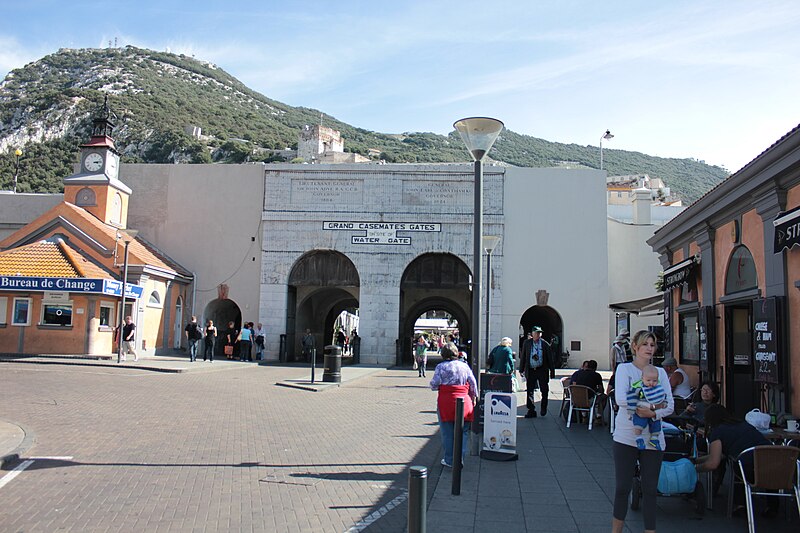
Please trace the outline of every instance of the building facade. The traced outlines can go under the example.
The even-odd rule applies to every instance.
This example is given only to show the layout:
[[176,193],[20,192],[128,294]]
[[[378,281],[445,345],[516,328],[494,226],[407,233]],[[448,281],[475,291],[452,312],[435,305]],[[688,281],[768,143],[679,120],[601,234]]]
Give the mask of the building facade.
[[800,396],[796,391],[800,378],[800,249],[800,224],[800,128],[795,128],[751,162],[708,193],[657,232],[648,242],[659,255],[664,271],[664,305],[667,348],[691,377],[694,384],[706,380],[720,382],[725,405],[740,416],[754,407],[773,414],[800,413]]

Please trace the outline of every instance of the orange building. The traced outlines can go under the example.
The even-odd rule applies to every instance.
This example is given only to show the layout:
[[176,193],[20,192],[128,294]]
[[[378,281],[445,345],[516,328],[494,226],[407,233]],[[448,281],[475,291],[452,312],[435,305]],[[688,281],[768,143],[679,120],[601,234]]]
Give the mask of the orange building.
[[[141,354],[154,354],[180,346],[183,323],[188,319],[182,315],[193,279],[192,274],[126,227],[128,199],[132,191],[118,179],[119,156],[111,136],[114,127],[107,104],[101,116],[94,120],[91,141],[81,146],[80,172],[64,179],[64,201],[0,242],[0,352],[35,354],[112,354],[115,350],[114,327],[130,314],[136,325],[136,349]],[[121,312],[122,276],[127,251],[128,273],[125,310]]]
[[800,130],[798,126],[729,178],[713,189],[659,230],[647,241],[660,256],[664,268],[666,352],[674,356],[696,386],[700,380],[717,381],[722,387],[722,402],[739,417],[755,407],[775,415],[786,414],[800,415],[800,215]]

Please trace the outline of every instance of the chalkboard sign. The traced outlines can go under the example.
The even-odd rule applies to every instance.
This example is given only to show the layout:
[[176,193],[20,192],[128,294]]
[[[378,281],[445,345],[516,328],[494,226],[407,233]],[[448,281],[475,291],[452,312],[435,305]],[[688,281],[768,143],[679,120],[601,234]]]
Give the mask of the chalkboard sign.
[[671,326],[672,320],[672,290],[670,289],[664,292],[664,307],[663,324],[664,342],[663,353],[665,358],[672,356],[672,330]]
[[512,383],[510,375],[504,374],[482,373],[480,376],[480,395],[477,412],[477,432],[483,431],[484,411],[484,402],[486,393],[493,392],[497,392],[512,393]]
[[777,304],[776,297],[753,300],[753,348],[755,367],[755,382],[778,383],[778,355],[779,338]]
[[715,355],[716,351],[715,336],[716,324],[715,319],[714,308],[710,306],[706,306],[700,309],[699,320],[699,364],[701,372],[709,372],[714,370],[715,366]]

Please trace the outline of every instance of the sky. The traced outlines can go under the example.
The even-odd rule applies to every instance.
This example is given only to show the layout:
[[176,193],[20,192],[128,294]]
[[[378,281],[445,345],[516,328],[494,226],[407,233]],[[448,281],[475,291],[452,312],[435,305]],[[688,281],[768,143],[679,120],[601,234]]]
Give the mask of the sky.
[[676,0],[665,2],[622,0],[495,0],[487,3],[470,0],[370,0],[150,1],[30,0],[3,6],[0,22],[0,76],[62,48],[97,48],[128,45],[190,55],[215,64],[265,96],[293,106],[313,107],[356,127],[387,133],[418,132],[449,133],[455,120],[475,115],[501,119],[509,130],[552,141],[596,146],[607,129],[615,138],[603,142],[604,150],[623,149],[665,157],[694,158],[735,172],[800,123],[800,1]]

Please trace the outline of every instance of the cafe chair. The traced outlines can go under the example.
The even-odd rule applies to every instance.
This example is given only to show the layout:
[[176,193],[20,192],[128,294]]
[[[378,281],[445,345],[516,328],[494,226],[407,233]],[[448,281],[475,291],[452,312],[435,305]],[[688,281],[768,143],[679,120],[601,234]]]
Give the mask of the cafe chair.
[[608,393],[609,424],[610,428],[610,433],[614,433],[617,414],[619,410],[619,406],[616,401],[615,394],[615,390],[611,389]]
[[579,385],[571,385],[566,388],[569,392],[569,411],[566,428],[570,428],[572,417],[574,411],[581,413],[587,413],[589,418],[589,430],[591,430],[595,416],[595,410],[596,396],[593,390],[587,386]]
[[[766,445],[753,447],[743,451],[737,459],[739,473],[744,484],[748,519],[749,533],[755,533],[755,526],[752,495],[763,495],[771,497],[785,497],[794,498],[800,514],[800,460],[800,449],[795,447]],[[752,453],[754,469],[753,481],[748,480],[744,470],[743,457]]]
[[560,409],[560,416],[566,419],[566,415],[569,401],[569,392],[568,388],[570,380],[570,377],[564,377],[561,379],[562,389],[562,399]]

